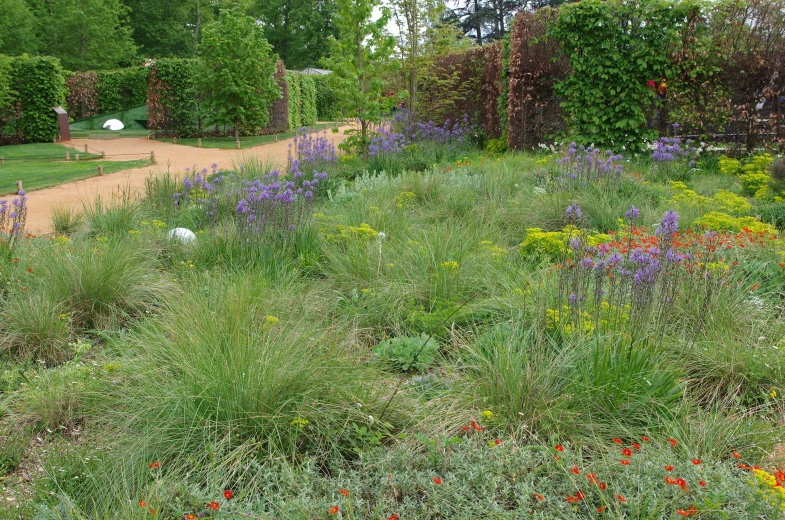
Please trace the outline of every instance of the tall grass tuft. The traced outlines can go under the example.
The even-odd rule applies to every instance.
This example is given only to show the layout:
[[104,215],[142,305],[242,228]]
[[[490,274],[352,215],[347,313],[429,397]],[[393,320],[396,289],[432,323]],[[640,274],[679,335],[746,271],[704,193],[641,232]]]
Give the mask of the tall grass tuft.
[[69,321],[64,313],[67,305],[42,292],[19,292],[9,295],[0,306],[2,317],[0,321],[0,351],[7,351],[13,359],[20,361],[40,360],[49,365],[59,363],[68,357],[67,346],[71,333]]

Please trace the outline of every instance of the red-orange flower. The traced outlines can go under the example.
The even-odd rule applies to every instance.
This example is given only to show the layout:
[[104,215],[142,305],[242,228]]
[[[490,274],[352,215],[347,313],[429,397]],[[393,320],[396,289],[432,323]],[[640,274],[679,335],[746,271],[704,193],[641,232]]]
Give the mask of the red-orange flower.
[[576,466],[574,466],[569,470],[573,473],[577,475],[580,474],[580,471],[578,467]]
[[677,478],[679,479],[676,479],[675,483],[679,486],[685,491],[687,491],[686,481],[682,478]]
[[468,431],[472,428],[469,426],[462,426],[462,431]]
[[702,461],[700,459],[696,458],[695,458],[691,461],[694,465],[698,465],[701,464]]
[[634,449],[639,450],[641,449],[641,445],[638,443],[633,441],[632,443],[631,443]]
[[539,501],[543,501],[544,500],[544,496],[538,493],[534,493],[534,497]]
[[337,514],[339,510],[339,506],[338,505],[334,505],[328,510],[328,514],[333,515]]
[[570,503],[575,503],[579,502],[579,499],[577,497],[573,496],[569,496],[565,498],[566,501]]
[[206,507],[207,507],[216,511],[220,508],[220,504],[219,503],[215,501],[211,501],[211,502],[206,503]]
[[471,423],[472,428],[477,431],[481,431],[484,429],[478,425],[476,421],[472,420]]
[[622,439],[618,438],[613,438],[612,440],[614,443],[621,444],[623,443]]
[[642,436],[641,438],[643,442],[647,442],[651,439],[650,438],[646,436]]
[[605,508],[605,506],[601,506],[597,508],[597,512],[600,513],[604,512]]
[[619,494],[617,494],[616,497],[620,502],[626,503],[627,501],[627,499],[621,495]]
[[752,469],[751,467],[743,463],[739,463],[738,466],[739,468],[744,470],[748,470]]
[[344,496],[347,497],[349,496],[349,492],[347,489],[343,489],[343,488],[339,490],[339,493]]
[[228,489],[223,492],[223,494],[224,498],[228,500],[228,499],[232,499],[234,495],[233,496],[233,491]]
[[583,500],[585,499],[585,495],[584,495],[581,490],[577,491],[575,495],[579,500]]
[[149,508],[149,513],[151,516],[155,516],[157,515],[157,511],[155,509],[151,508],[150,510]]
[[442,479],[438,477],[435,477],[431,480],[437,485],[441,485],[442,483]]
[[699,485],[702,487],[706,487],[707,485],[707,483],[703,480],[699,480]]
[[494,442],[497,446],[502,444],[504,441],[501,439],[496,439]]
[[686,517],[690,516],[695,513],[697,513],[697,508],[694,507],[696,506],[690,506],[690,508],[686,510],[679,509],[677,512],[680,515]]
[[670,485],[675,484],[676,482],[674,479],[669,476],[666,476],[665,478],[665,482]]
[[27,270],[27,272],[32,274],[33,272],[32,268],[28,267]]
[[740,459],[741,457],[741,456],[738,452],[734,451],[733,453],[732,451],[732,454],[735,458]]
[[393,514],[386,519],[387,520],[399,520],[399,519],[398,515],[394,514]]
[[146,507],[147,505],[146,501],[145,501],[142,499],[140,499],[139,502],[139,506],[142,507]]
[[622,454],[626,457],[630,457],[632,455],[632,451],[628,448],[623,448],[622,450]]
[[562,445],[558,444],[555,446],[555,450],[561,452],[565,451],[564,450],[564,447]]
[[149,469],[150,468],[158,468],[160,467],[160,463],[157,461],[155,461],[148,464]]
[[599,486],[601,490],[605,490],[606,488],[607,487],[605,482],[600,482]]
[[630,461],[626,459],[619,460],[621,464],[626,466],[630,464]]
[[197,518],[196,516],[191,514],[187,514],[186,516],[185,514],[185,519],[188,520],[195,520]]
[[671,445],[672,446],[674,447],[678,445],[678,441],[677,440],[673,438],[669,438],[668,441]]
[[668,465],[664,466],[664,469],[669,472],[674,470],[675,468],[675,467],[671,465]]

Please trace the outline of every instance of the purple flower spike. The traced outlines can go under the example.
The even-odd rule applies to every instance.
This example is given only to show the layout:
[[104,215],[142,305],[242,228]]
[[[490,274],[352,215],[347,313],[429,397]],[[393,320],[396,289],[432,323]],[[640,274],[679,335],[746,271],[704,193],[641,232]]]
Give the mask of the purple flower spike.
[[639,216],[639,210],[633,205],[631,205],[630,208],[625,214],[626,217],[631,219],[640,217]]

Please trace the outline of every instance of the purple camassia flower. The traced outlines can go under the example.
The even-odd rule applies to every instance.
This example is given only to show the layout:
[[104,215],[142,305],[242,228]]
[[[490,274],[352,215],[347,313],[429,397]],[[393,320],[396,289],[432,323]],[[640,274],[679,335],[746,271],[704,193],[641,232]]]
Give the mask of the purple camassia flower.
[[582,217],[582,213],[581,208],[577,205],[569,205],[566,211],[566,216],[571,218],[573,217],[577,219],[581,219]]
[[670,210],[665,213],[661,222],[655,231],[655,235],[660,236],[663,238],[671,238],[673,234],[678,231],[678,226],[679,216],[674,210]]
[[630,208],[625,214],[626,217],[631,219],[640,217],[639,216],[639,210],[633,205],[631,205]]
[[582,241],[578,237],[574,237],[569,240],[569,245],[573,251],[577,251],[581,249],[582,245]]

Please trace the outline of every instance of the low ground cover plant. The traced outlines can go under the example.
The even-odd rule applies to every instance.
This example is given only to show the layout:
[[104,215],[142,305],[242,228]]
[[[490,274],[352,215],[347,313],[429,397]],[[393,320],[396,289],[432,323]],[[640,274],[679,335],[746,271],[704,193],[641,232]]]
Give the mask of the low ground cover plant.
[[[781,422],[785,384],[785,322],[779,312],[785,273],[785,241],[777,233],[779,193],[767,168],[778,159],[759,154],[737,161],[698,155],[687,177],[664,168],[647,153],[637,156],[570,144],[536,153],[498,154],[452,148],[456,133],[424,123],[399,146],[377,152],[395,159],[408,149],[431,150],[426,168],[355,171],[360,159],[344,159],[320,133],[300,133],[285,167],[247,161],[232,171],[198,170],[149,180],[145,198],[99,202],[63,228],[67,235],[34,238],[5,227],[0,270],[0,463],[12,513],[27,518],[576,518],[780,518],[785,504]],[[167,238],[174,227],[189,227],[197,239],[186,243]],[[764,175],[767,194],[753,192],[747,175]]]

